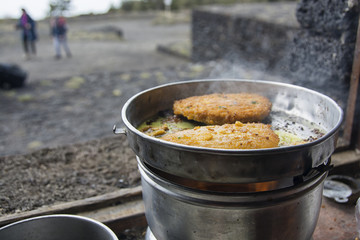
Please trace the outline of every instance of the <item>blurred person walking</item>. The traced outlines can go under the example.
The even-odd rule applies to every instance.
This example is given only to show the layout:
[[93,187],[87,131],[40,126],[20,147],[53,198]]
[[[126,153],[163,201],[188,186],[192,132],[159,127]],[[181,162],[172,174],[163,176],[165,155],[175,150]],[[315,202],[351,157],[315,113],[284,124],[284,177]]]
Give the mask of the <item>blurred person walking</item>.
[[35,43],[37,39],[36,28],[36,23],[30,16],[23,7],[22,10],[21,8],[22,14],[16,26],[16,29],[21,29],[21,36],[23,47],[25,53],[25,57],[26,59],[30,59],[30,47],[31,49],[31,53],[36,56],[36,47]]
[[69,46],[68,48],[67,37],[67,28],[66,21],[65,17],[61,16],[60,17],[56,17],[56,18],[51,20],[51,33],[53,37],[53,42],[55,50],[55,59],[60,59],[61,57],[61,48],[62,46],[68,58],[72,56]]

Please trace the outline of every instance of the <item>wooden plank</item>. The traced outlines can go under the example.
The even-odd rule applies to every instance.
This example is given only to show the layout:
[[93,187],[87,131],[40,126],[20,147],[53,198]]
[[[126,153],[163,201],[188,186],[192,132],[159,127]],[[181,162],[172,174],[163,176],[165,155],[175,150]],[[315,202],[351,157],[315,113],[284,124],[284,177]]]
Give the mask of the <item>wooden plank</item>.
[[88,217],[103,223],[113,230],[116,234],[120,233],[127,229],[136,228],[144,228],[148,225],[145,216],[145,211],[144,204],[142,198],[139,198],[122,204],[108,207],[85,212],[78,213],[77,215]]
[[333,154],[331,158],[331,163],[334,164],[335,167],[356,162],[359,162],[360,164],[360,154],[355,150],[350,150],[346,151],[341,151]]
[[[343,135],[343,137],[348,144],[348,145],[351,144],[352,133],[354,121],[358,91],[360,72],[360,16],[359,14],[358,25],[356,43],[354,53],[352,69],[351,77],[350,82],[349,97],[348,95],[347,107],[345,117],[345,127]],[[360,147],[360,134],[358,134],[358,141],[356,144],[356,148],[359,149]]]
[[136,186],[138,187],[121,189],[110,193],[89,198],[70,202],[62,203],[50,206],[46,206],[30,211],[19,213],[12,214],[0,217],[0,227],[14,222],[29,218],[43,215],[56,214],[74,214],[79,212],[93,209],[102,208],[121,201],[130,201],[132,198],[141,197],[142,190],[141,186]]
[[90,211],[82,212],[76,214],[79,215],[91,218],[104,223],[111,222],[120,219],[129,218],[127,217],[140,214],[144,214],[144,205],[142,199],[142,198],[134,200],[128,202],[117,205],[111,206]]

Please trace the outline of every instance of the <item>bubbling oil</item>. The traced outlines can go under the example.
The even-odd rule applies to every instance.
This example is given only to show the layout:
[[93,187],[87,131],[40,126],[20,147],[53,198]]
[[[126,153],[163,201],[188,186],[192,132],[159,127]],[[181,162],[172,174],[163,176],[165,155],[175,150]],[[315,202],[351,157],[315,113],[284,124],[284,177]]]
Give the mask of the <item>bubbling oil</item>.
[[[279,137],[279,147],[300,145],[311,142],[321,137],[325,134],[325,131],[315,124],[304,119],[287,115],[281,113],[273,112],[268,118],[264,120],[264,124],[270,124],[272,129]],[[204,126],[205,124],[198,122],[189,120],[179,115],[174,115],[171,110],[160,112],[155,116],[143,122],[137,129],[142,132],[150,136],[157,137],[162,137],[168,134],[188,129],[192,129],[197,126]]]

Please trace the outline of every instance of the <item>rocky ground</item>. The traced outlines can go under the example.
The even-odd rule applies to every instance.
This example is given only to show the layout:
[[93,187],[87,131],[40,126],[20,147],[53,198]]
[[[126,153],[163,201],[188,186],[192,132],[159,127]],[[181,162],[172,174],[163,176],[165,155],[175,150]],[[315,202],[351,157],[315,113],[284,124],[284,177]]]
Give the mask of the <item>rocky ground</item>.
[[[25,61],[22,57],[22,51],[19,39],[19,33],[14,31],[13,24],[5,22],[0,26],[0,63],[16,63],[29,73],[25,88],[8,91],[1,91],[1,119],[5,123],[1,125],[0,156],[27,153],[27,152],[45,147],[52,147],[111,135],[112,125],[119,120],[119,112],[124,101],[133,94],[145,88],[166,82],[166,78],[160,72],[156,73],[157,83],[149,69],[158,69],[185,64],[185,60],[156,52],[158,44],[168,44],[177,41],[185,41],[189,39],[189,25],[185,20],[178,24],[172,25],[165,24],[159,25],[154,24],[158,14],[149,14],[136,16],[89,16],[68,20],[69,29],[69,44],[73,54],[72,58],[55,60],[46,22],[39,22],[39,40],[37,44],[38,54],[29,61]],[[122,38],[116,34],[117,29],[122,31]],[[36,135],[31,134],[33,128],[38,128]],[[70,115],[74,119],[78,118],[79,122],[69,119]],[[96,116],[101,116],[102,120],[98,121]]]
[[[57,60],[52,58],[51,43],[44,33],[38,43],[39,55],[29,61],[22,60],[18,41],[14,42],[7,40],[7,35],[2,34],[0,62],[15,62],[30,73],[26,86],[20,89],[0,90],[0,157],[1,172],[0,177],[1,192],[0,207],[2,214],[20,210],[29,210],[41,205],[95,195],[122,186],[118,181],[125,172],[114,171],[113,165],[128,165],[135,166],[134,155],[126,148],[126,139],[113,135],[112,130],[114,124],[122,125],[120,114],[123,104],[133,95],[143,90],[166,83],[196,79],[228,77],[278,80],[282,78],[263,73],[257,66],[225,61],[210,62],[201,64],[192,63],[188,60],[156,51],[157,47],[169,45],[177,41],[184,42],[189,41],[190,24],[184,20],[171,25],[156,25],[157,15],[148,16],[110,17],[102,18],[95,16],[84,19],[74,19],[69,21],[71,32],[85,36],[79,39],[70,37],[70,45],[74,53],[73,58]],[[75,191],[67,187],[48,187],[52,190],[59,189],[72,193],[61,196],[55,191],[46,192],[47,198],[39,197],[39,203],[36,197],[28,198],[27,194],[21,194],[25,189],[26,183],[34,186],[35,180],[48,184],[56,181],[50,171],[57,175],[61,173],[59,164],[69,164],[75,160],[80,166],[66,166],[74,169],[88,165],[89,174],[94,166],[99,166],[101,175],[113,174],[111,187],[101,190],[90,187],[88,191],[77,191],[80,196],[70,197]],[[124,35],[123,39],[112,38],[113,31],[100,34],[92,38],[93,29],[110,29],[105,26],[121,27]],[[74,171],[72,177],[67,179],[74,182],[74,186],[83,181]],[[92,183],[91,176],[86,182],[91,186],[99,186],[96,182]],[[31,173],[37,169],[49,174]],[[19,182],[19,187],[13,188],[13,182]],[[125,180],[130,186],[134,180]],[[114,162],[117,155],[119,163]],[[39,31],[45,33],[46,28]],[[43,177],[48,180],[38,180]],[[70,182],[64,186],[71,186]],[[18,167],[27,173],[22,172]]]
[[[189,53],[190,27],[188,13],[183,13],[170,17],[158,13],[100,16],[88,16],[69,20],[69,44],[74,57],[55,60],[46,22],[39,22],[40,39],[37,44],[38,52],[36,56],[27,61],[23,59],[18,33],[13,28],[13,22],[5,21],[0,22],[0,63],[16,63],[29,73],[26,86],[20,89],[0,90],[0,216],[8,214],[32,210],[42,206],[82,199],[110,192],[120,188],[139,185],[139,178],[135,157],[124,136],[113,136],[112,129],[114,124],[122,126],[120,112],[123,105],[132,95],[148,88],[171,82],[210,78],[241,78],[286,81],[280,77],[264,73],[259,66],[247,64],[238,59],[225,60],[203,63],[192,63],[185,58],[157,51],[159,46],[180,46],[176,52],[185,57]],[[118,30],[122,30],[122,37],[117,34]]]
[[[0,186],[0,194],[1,212],[7,213],[19,210],[30,210],[45,204],[52,204],[58,201],[75,200],[100,194],[118,187],[131,185],[139,183],[125,178],[126,184],[119,184],[122,174],[128,176],[131,172],[126,173],[126,168],[119,171],[122,166],[130,166],[133,171],[136,167],[135,156],[128,147],[126,139],[122,136],[114,136],[112,132],[113,125],[122,126],[120,111],[125,102],[133,95],[143,90],[165,83],[198,79],[212,78],[219,75],[217,68],[225,69],[229,73],[236,70],[224,63],[221,68],[213,63],[201,64],[193,64],[189,63],[163,68],[157,68],[140,71],[101,73],[61,78],[51,81],[45,80],[33,83],[20,90],[2,91],[0,96],[1,114],[0,119],[2,136],[0,140],[1,152],[5,155],[0,158],[1,171]],[[249,67],[239,67],[234,74],[257,78],[264,73]],[[40,194],[38,199],[34,194],[29,198],[32,187],[40,188],[44,185],[50,184],[44,191],[34,191]],[[109,188],[100,186],[92,175],[96,173],[101,183],[107,185],[106,174],[112,181]],[[90,174],[83,177],[77,174],[77,170],[85,166],[90,166],[84,171]],[[73,187],[79,187],[85,189],[89,187],[88,191],[74,191]],[[85,186],[80,186],[83,178],[87,179]],[[270,80],[274,76],[263,76]],[[75,174],[69,178],[64,175]],[[14,182],[19,183],[15,189]],[[50,185],[58,183],[59,187]],[[63,167],[70,172],[65,173]]]
[[[16,63],[29,74],[24,88],[5,90],[0,88],[0,217],[38,209],[40,207],[79,200],[112,192],[121,188],[137,186],[141,183],[134,153],[129,147],[125,136],[112,134],[113,125],[123,126],[120,114],[121,108],[130,97],[143,90],[163,84],[180,81],[215,78],[258,79],[294,83],[289,79],[266,72],[261,64],[248,63],[231,55],[229,58],[210,62],[194,63],[189,60],[191,31],[190,11],[169,15],[162,13],[136,13],[125,15],[118,14],[80,17],[68,19],[69,29],[69,44],[73,54],[72,58],[55,59],[47,21],[38,22],[40,39],[37,43],[37,55],[28,60],[24,60],[18,32],[14,29],[14,21],[0,19],[0,63]],[[143,239],[145,229],[128,229],[118,239]],[[261,16],[271,16],[271,12],[261,11]]]

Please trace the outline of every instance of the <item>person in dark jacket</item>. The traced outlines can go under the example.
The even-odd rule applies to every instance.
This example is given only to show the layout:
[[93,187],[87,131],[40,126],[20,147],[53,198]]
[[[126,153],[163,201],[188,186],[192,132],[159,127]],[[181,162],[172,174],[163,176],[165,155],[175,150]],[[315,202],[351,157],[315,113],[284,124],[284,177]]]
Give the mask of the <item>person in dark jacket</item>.
[[26,11],[25,9],[21,9],[22,13],[22,14],[16,26],[17,29],[21,29],[21,37],[26,59],[30,59],[30,50],[31,48],[31,53],[36,56],[36,42],[37,38],[36,27],[36,23],[30,16]]
[[55,58],[60,60],[61,56],[61,48],[62,46],[64,50],[67,56],[67,57],[71,57],[72,55],[67,43],[67,30],[66,19],[62,16],[58,17],[54,18],[56,19],[52,19],[51,26],[51,33],[53,37],[53,41],[55,50]]

